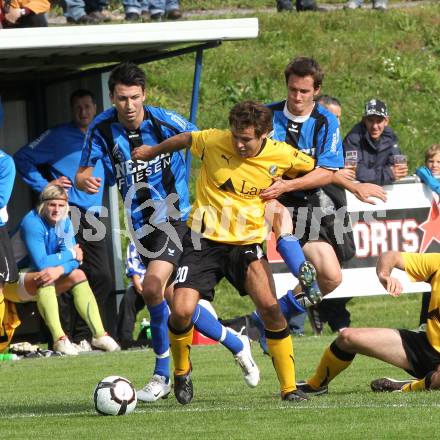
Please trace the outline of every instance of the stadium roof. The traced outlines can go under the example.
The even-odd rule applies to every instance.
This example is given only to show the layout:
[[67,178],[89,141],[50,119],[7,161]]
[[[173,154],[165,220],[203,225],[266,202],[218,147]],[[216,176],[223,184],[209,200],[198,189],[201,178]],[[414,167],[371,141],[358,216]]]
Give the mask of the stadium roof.
[[5,29],[0,31],[0,83],[40,79],[46,81],[51,81],[91,69],[108,70],[112,64],[128,59],[139,62],[146,62],[188,52],[193,52],[200,48],[216,47],[223,41],[256,38],[258,34],[258,20],[254,18],[240,19],[188,21],[157,23],[49,27],[45,28]]

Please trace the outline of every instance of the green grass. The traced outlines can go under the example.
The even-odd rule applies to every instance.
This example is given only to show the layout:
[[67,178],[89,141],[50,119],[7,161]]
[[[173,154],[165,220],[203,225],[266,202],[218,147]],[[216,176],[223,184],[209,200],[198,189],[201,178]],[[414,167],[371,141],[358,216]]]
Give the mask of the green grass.
[[[285,98],[286,93],[283,75],[283,69],[291,58],[301,54],[315,57],[322,65],[326,74],[322,92],[338,97],[343,104],[342,130],[345,134],[361,117],[364,103],[372,97],[380,97],[388,103],[391,115],[391,125],[398,135],[401,147],[408,156],[411,172],[423,162],[423,152],[440,138],[437,110],[437,97],[440,92],[440,4],[395,10],[380,14],[370,11],[336,11],[326,14],[307,13],[294,15],[284,14],[250,14],[259,18],[260,34],[258,39],[223,43],[221,47],[205,51],[204,55],[198,123],[201,128],[226,126],[228,113],[233,104],[243,99],[255,99],[270,102]],[[149,79],[148,102],[175,109],[187,116],[191,93],[194,57],[190,55],[181,58],[153,63],[145,66]],[[233,13],[222,17],[234,17]]]
[[[139,403],[134,414],[123,417],[103,417],[95,414],[91,396],[96,383],[105,376],[115,374],[127,377],[139,388],[144,385],[151,373],[153,365],[153,352],[149,350],[102,354],[88,354],[72,357],[27,360],[0,363],[0,387],[2,394],[0,405],[0,430],[2,439],[44,438],[87,439],[129,438],[192,439],[272,439],[299,438],[340,439],[342,434],[354,439],[376,438],[397,439],[429,438],[439,431],[438,415],[439,406],[437,393],[401,394],[373,394],[368,387],[372,379],[386,375],[398,378],[407,378],[406,373],[375,360],[358,356],[350,368],[334,380],[330,388],[330,394],[301,404],[286,404],[279,399],[277,381],[269,358],[254,343],[253,354],[261,370],[261,383],[256,389],[247,389],[230,354],[221,346],[194,346],[192,352],[194,375],[195,397],[190,405],[180,406],[173,396],[151,405]],[[403,323],[416,322],[420,297],[408,295],[397,300],[383,297],[370,299],[368,307],[364,301],[352,300],[353,316],[362,323],[374,323],[381,325],[389,319],[388,310],[398,317],[403,315]],[[294,340],[298,378],[304,378],[312,374],[324,348],[333,340],[333,336],[306,336]],[[412,317],[408,320],[405,310],[412,309]]]

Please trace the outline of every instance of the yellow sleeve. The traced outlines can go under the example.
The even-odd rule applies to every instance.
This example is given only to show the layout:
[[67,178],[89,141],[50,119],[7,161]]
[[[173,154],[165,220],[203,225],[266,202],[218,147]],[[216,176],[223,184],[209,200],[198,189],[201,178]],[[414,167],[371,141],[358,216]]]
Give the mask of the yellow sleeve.
[[315,168],[315,161],[312,157],[289,145],[282,143],[288,146],[288,152],[290,160],[291,166],[284,174],[292,178],[296,177],[299,174],[303,174],[307,173],[311,171]]
[[207,145],[209,139],[215,130],[213,129],[207,129],[209,130],[204,130],[191,133],[192,137],[191,146],[190,150],[192,154],[199,158],[203,159],[204,152]]
[[415,281],[422,281],[429,282],[431,278],[440,268],[440,253],[428,253],[424,254],[414,253],[406,253],[402,252],[401,254],[404,264],[405,272]]

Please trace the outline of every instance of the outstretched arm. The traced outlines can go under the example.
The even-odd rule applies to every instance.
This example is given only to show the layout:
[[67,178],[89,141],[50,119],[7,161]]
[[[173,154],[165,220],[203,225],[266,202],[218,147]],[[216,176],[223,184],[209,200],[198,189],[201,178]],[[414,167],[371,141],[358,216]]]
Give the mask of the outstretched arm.
[[374,200],[371,200],[370,197],[374,197],[386,202],[387,197],[386,193],[382,187],[378,185],[371,183],[365,183],[355,182],[348,179],[338,171],[333,176],[333,183],[338,185],[354,194],[360,201],[371,204],[375,204]]
[[184,148],[190,148],[192,143],[192,136],[191,132],[184,132],[177,135],[171,137],[167,139],[155,146],[151,146],[143,145],[134,149],[133,150],[131,156],[133,160],[143,160],[145,161],[150,160],[161,154],[171,153],[180,150]]
[[323,168],[315,168],[310,172],[300,177],[290,180],[284,180],[280,178],[275,178],[272,185],[261,192],[260,197],[264,200],[268,200],[278,198],[282,193],[293,191],[303,191],[324,186],[332,182],[332,176],[335,171]]
[[402,292],[403,288],[399,280],[391,276],[391,272],[393,268],[396,268],[404,270],[404,262],[400,252],[394,251],[388,251],[381,255],[378,260],[376,268],[376,272],[379,280],[384,287],[390,295],[395,296],[399,296]]

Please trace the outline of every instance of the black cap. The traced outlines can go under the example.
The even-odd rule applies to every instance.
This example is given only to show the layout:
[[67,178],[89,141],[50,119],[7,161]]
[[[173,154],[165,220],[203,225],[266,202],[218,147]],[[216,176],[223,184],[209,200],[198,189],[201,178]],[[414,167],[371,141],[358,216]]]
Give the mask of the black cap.
[[377,115],[377,116],[388,117],[388,112],[386,104],[382,101],[376,99],[372,99],[365,104],[365,107],[364,116]]

